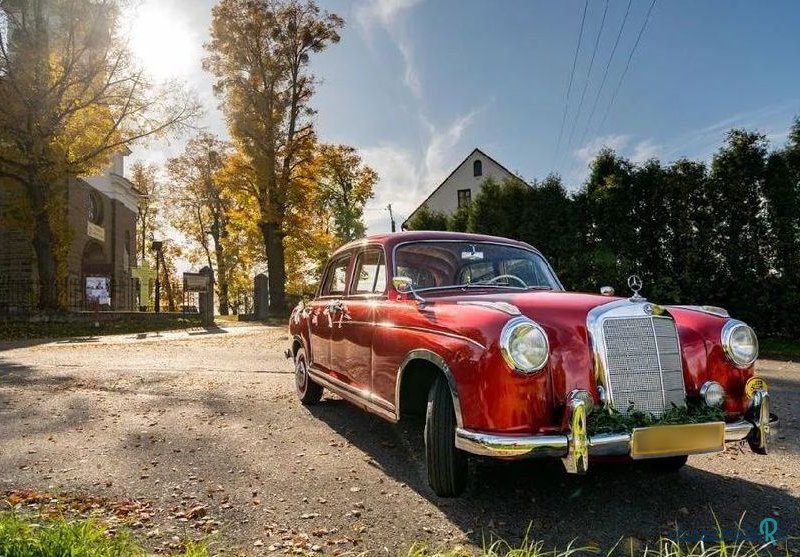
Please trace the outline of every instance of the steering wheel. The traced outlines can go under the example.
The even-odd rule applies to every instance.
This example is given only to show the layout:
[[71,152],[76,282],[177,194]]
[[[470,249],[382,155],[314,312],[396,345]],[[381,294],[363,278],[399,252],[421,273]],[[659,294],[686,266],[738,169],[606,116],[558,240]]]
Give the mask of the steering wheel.
[[510,274],[502,274],[482,282],[484,282],[488,284],[492,284],[501,279],[512,279],[516,281],[521,284],[524,289],[528,287],[527,283],[520,278],[514,275]]

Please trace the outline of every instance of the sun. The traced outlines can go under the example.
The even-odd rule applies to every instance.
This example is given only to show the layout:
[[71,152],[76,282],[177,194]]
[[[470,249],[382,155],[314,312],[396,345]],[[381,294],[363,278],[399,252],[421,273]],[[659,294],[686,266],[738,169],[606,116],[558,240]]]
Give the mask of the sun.
[[147,0],[129,12],[128,21],[125,26],[129,29],[128,33],[129,43],[132,53],[148,74],[156,80],[164,80],[183,77],[200,68],[200,40],[191,29],[184,15],[159,0]]

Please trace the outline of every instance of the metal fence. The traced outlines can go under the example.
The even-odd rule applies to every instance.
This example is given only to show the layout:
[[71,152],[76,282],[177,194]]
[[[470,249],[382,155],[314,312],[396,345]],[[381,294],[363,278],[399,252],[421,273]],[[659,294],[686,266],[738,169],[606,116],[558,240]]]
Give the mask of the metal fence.
[[[109,299],[100,301],[87,294],[86,279],[72,276],[47,285],[48,293],[51,297],[58,300],[59,309],[67,311],[134,311],[138,309],[138,283],[137,279],[111,280],[108,288]],[[14,279],[7,277],[0,277],[0,314],[24,315],[37,310],[42,290],[37,281]]]

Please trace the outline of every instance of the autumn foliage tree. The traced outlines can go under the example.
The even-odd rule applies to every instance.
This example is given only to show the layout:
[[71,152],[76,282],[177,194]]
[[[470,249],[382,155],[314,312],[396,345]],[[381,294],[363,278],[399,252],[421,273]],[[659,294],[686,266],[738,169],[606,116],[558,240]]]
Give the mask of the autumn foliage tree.
[[230,146],[209,132],[201,132],[188,141],[182,154],[167,161],[167,169],[171,184],[168,198],[170,202],[173,225],[201,248],[208,265],[212,270],[218,294],[220,315],[229,315],[229,285],[235,262],[231,257],[230,250],[231,214],[234,209],[234,200],[221,179],[221,175],[226,159],[230,154]]
[[9,179],[21,189],[32,216],[32,244],[37,263],[40,309],[58,308],[59,292],[52,287],[63,272],[69,238],[66,220],[66,193],[70,177],[96,172],[107,164],[109,156],[121,147],[139,139],[180,127],[196,116],[197,104],[174,85],[154,86],[133,63],[129,52],[119,33],[119,6],[116,0],[1,0],[0,10],[0,177]]
[[363,219],[364,206],[369,199],[373,197],[373,189],[378,179],[377,172],[362,163],[362,159],[354,148],[346,145],[322,145],[319,149],[319,162],[317,199],[320,206],[330,214],[331,225],[337,244],[342,244],[364,236],[365,226]]
[[286,310],[286,257],[287,239],[298,231],[291,229],[289,215],[310,205],[309,188],[305,186],[304,167],[313,162],[315,137],[311,118],[314,112],[310,104],[316,81],[309,67],[312,55],[339,41],[338,31],[344,24],[339,16],[322,11],[313,0],[221,0],[212,10],[211,40],[206,45],[208,54],[203,66],[216,77],[215,90],[223,100],[221,106],[226,118],[231,137],[249,160],[254,176],[254,195],[258,210],[258,221],[267,260],[271,312],[281,313]]

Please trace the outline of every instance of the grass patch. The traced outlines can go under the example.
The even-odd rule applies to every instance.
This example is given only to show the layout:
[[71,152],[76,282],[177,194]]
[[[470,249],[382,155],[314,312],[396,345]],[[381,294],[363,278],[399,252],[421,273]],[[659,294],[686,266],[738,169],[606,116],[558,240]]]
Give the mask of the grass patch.
[[[405,552],[400,553],[397,557],[562,557],[585,556],[626,557],[747,557],[788,556],[792,554],[787,540],[771,544],[747,540],[736,539],[732,541],[722,539],[723,529],[717,524],[718,538],[688,543],[679,542],[669,537],[662,536],[651,546],[634,537],[621,538],[614,546],[607,550],[603,550],[597,545],[579,546],[572,542],[563,549],[548,549],[542,541],[535,541],[527,534],[519,545],[512,545],[501,539],[493,539],[476,553],[462,546],[441,550],[431,550],[420,544],[413,545]],[[739,531],[744,536],[744,531]]]
[[634,428],[647,427],[659,425],[672,425],[702,423],[721,421],[725,421],[725,413],[721,408],[709,407],[704,404],[694,404],[690,403],[683,407],[673,407],[658,418],[651,414],[637,411],[633,411],[626,415],[622,414],[614,409],[609,407],[594,410],[587,418],[587,427],[589,435],[604,433],[631,433]]
[[[0,516],[0,554],[4,557],[139,557],[147,554],[145,550],[135,542],[128,532],[111,530],[103,523],[95,519],[67,520],[62,518],[50,519],[39,519],[24,517],[12,512],[2,512]],[[208,546],[203,543],[187,542],[183,552],[175,555],[185,557],[208,557]]]
[[116,334],[134,334],[195,327],[200,325],[199,318],[178,317],[173,319],[163,320],[149,320],[141,319],[99,321],[96,327],[93,322],[9,322],[0,324],[0,340],[13,340],[47,338],[87,337]]
[[800,359],[800,340],[796,339],[767,337],[759,340],[761,357],[770,357],[785,358]]

